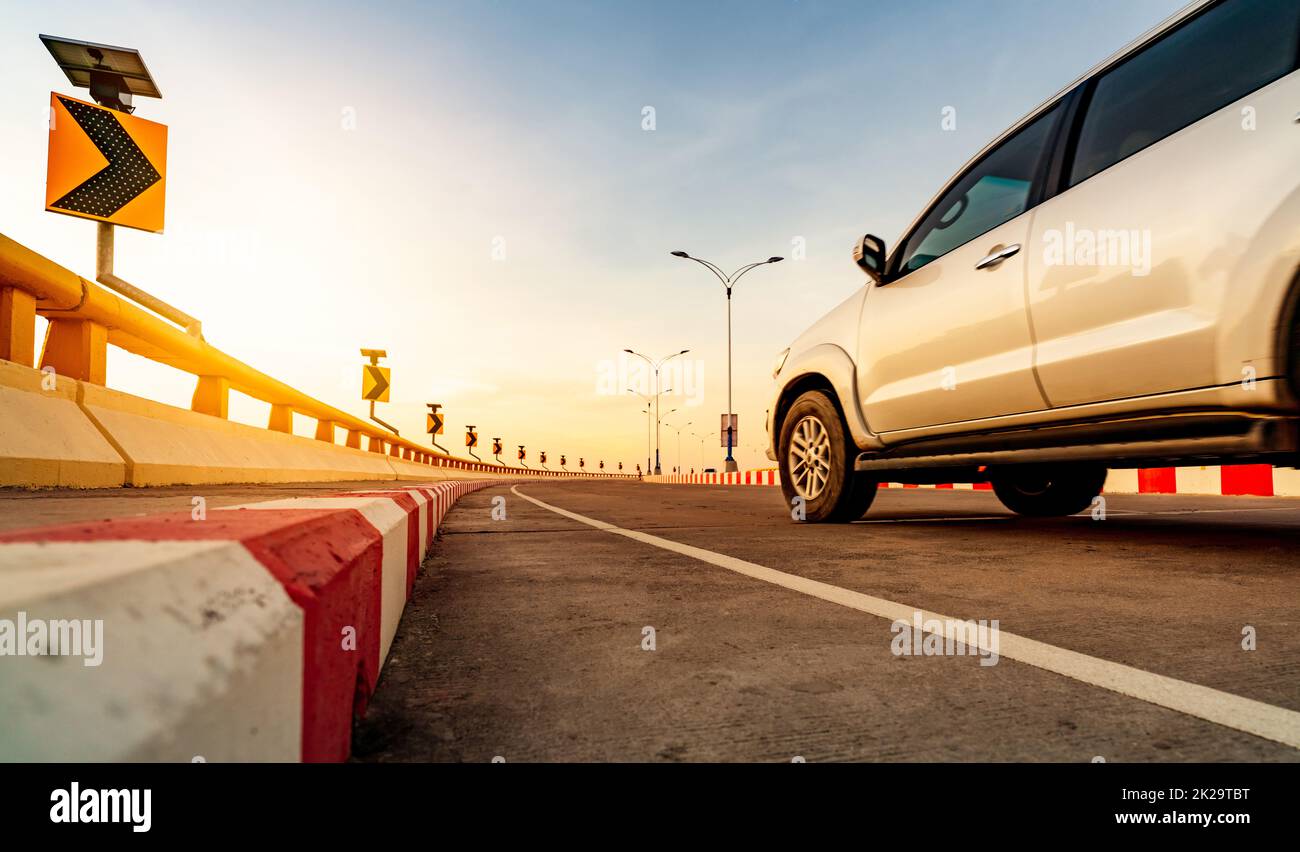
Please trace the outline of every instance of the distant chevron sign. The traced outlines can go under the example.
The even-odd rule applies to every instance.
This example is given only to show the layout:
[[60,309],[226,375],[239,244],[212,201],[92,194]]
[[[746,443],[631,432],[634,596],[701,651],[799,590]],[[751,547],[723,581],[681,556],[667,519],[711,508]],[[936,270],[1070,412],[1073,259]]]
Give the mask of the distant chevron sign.
[[363,365],[362,388],[363,400],[368,400],[382,402],[388,402],[390,397],[391,377],[391,372],[390,368],[372,364]]
[[429,434],[434,435],[443,434],[445,429],[445,420],[444,415],[437,410],[442,407],[441,404],[426,404],[430,410],[426,416],[426,430]]

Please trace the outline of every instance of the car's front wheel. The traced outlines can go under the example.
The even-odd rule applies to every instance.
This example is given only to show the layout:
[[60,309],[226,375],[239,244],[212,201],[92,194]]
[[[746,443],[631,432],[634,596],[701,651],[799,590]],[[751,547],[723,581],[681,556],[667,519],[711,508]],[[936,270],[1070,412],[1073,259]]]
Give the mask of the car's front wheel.
[[860,518],[870,506],[876,494],[876,480],[852,470],[857,453],[848,436],[839,412],[832,399],[824,391],[807,391],[797,398],[782,422],[779,444],[779,461],[782,489],[794,519],[810,522],[849,522]]
[[1087,509],[1101,492],[1108,472],[1105,467],[1096,465],[1021,465],[994,470],[990,476],[994,492],[1005,506],[1018,514],[1034,517],[1051,517],[1071,515]]

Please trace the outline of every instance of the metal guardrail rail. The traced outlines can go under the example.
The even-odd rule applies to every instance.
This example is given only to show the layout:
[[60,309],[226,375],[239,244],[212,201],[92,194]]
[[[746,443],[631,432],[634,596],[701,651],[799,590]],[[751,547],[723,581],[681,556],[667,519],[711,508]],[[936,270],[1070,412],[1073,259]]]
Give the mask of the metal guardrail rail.
[[[268,429],[292,434],[294,412],[317,420],[316,439],[335,443],[335,426],[347,430],[346,446],[361,450],[361,437],[369,438],[367,450],[425,464],[524,473],[523,468],[467,460],[435,452],[316,399],[240,361],[92,281],[86,279],[0,233],[0,358],[33,367],[35,316],[43,316],[51,322],[40,358],[40,367],[52,366],[60,376],[106,386],[105,358],[108,344],[199,377],[191,410],[225,418],[230,389],[272,405]],[[568,475],[614,477],[621,475],[563,471]]]

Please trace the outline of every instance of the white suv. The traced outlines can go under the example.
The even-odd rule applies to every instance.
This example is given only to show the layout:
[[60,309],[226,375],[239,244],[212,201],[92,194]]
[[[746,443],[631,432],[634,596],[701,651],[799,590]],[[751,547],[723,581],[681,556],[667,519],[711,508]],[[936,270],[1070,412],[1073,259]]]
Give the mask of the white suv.
[[808,521],[850,521],[867,511],[879,482],[989,482],[1006,506],[1028,516],[1081,512],[1101,490],[1108,467],[1259,462],[1296,466],[1300,405],[1300,3],[1295,0],[1208,0],[1188,7],[1085,75],[995,139],[949,181],[887,254],[882,240],[868,234],[853,252],[869,279],[866,286],[807,330],[778,358],[775,397],[767,414],[771,457],[779,462],[786,499],[802,498]]

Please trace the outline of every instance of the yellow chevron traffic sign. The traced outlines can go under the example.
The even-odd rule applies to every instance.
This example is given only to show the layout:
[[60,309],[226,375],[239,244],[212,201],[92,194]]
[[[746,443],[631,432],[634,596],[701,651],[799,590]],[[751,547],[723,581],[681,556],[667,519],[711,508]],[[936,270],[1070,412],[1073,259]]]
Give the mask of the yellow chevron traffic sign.
[[385,367],[374,364],[363,365],[362,395],[364,400],[383,402],[388,402],[390,395],[390,382],[391,372],[390,368]]
[[426,420],[426,424],[427,432],[432,435],[444,434],[444,416],[436,410],[442,406],[435,404],[427,404],[431,411],[427,413]]
[[52,93],[48,153],[45,210],[158,233],[163,232],[165,207],[167,126],[56,93]]

